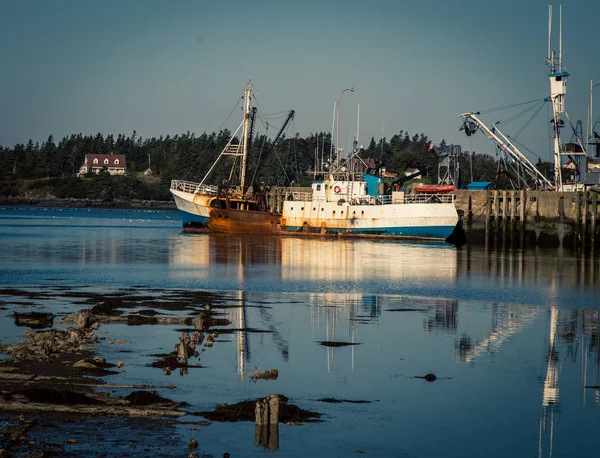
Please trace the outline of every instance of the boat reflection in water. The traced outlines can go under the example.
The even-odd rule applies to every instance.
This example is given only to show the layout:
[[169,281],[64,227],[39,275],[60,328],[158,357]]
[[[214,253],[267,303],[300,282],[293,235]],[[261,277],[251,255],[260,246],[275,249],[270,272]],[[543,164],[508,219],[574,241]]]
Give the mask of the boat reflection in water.
[[[219,288],[230,291],[229,301],[240,306],[229,309],[230,317],[238,334],[236,348],[240,380],[253,367],[250,340],[257,346],[260,338],[243,330],[253,327],[268,330],[282,360],[294,364],[300,359],[326,371],[330,379],[389,377],[388,367],[398,362],[379,348],[395,348],[390,354],[417,355],[419,361],[435,361],[452,378],[464,377],[465,372],[501,379],[499,386],[509,398],[531,391],[531,383],[537,384],[538,397],[532,406],[539,414],[538,456],[548,456],[563,428],[556,426],[562,403],[577,404],[581,415],[588,415],[587,407],[600,405],[599,391],[584,387],[600,385],[600,315],[596,299],[600,291],[598,259],[538,250],[513,252],[486,251],[482,249],[458,249],[442,245],[361,240],[324,240],[289,237],[257,238],[206,235],[173,239],[170,253],[171,275],[183,277],[203,288]],[[317,342],[360,344],[349,348],[320,347]],[[501,405],[490,402],[489,409],[502,409]],[[258,303],[271,304],[267,307],[248,307]],[[529,403],[527,395],[519,395],[522,402]],[[322,378],[312,382],[328,385]],[[284,309],[292,318],[283,319]],[[290,359],[290,348],[294,351],[295,359]]]
[[[258,289],[268,291],[306,291],[313,336],[317,341],[354,343],[359,325],[378,320],[382,311],[382,307],[401,304],[403,299],[362,293],[365,285],[376,282],[388,286],[408,281],[420,285],[452,283],[457,275],[457,253],[455,248],[446,244],[385,242],[369,240],[325,240],[290,237],[270,237],[204,234],[200,235],[186,235],[172,241],[170,259],[171,265],[182,269],[174,271],[171,275],[184,276],[198,280],[220,278],[220,285],[228,289],[241,291],[240,308],[229,317],[237,329],[246,328],[245,296],[242,291]],[[429,328],[439,326],[455,327],[456,301],[438,300],[421,300],[411,297],[410,306],[418,305],[423,312],[432,311],[432,317],[425,318],[424,327]],[[247,336],[240,332],[239,355],[250,352]],[[327,369],[333,370],[335,347],[327,347]],[[238,366],[243,380],[243,359],[241,355]],[[352,345],[351,363],[354,368],[355,354]],[[283,344],[279,347],[285,355],[287,345]],[[263,316],[269,313],[267,309],[260,309]]]

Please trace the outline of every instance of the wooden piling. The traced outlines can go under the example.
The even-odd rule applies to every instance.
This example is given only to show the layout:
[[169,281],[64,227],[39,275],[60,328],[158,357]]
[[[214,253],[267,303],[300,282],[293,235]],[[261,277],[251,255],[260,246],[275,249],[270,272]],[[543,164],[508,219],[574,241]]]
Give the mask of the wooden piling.
[[581,192],[575,192],[576,218],[575,216],[574,241],[574,245],[572,249],[577,250],[580,241],[582,236],[581,233]]
[[487,194],[486,211],[485,237],[485,246],[487,247],[490,242],[491,230],[492,207],[493,191],[489,191]]
[[496,245],[498,244],[499,240],[500,223],[499,219],[500,211],[500,191],[494,191],[494,203],[493,207],[494,223],[494,240]]
[[598,205],[597,198],[597,193],[593,192],[591,195],[592,199],[592,206],[590,218],[590,222],[591,228],[590,226],[591,238],[590,248],[593,254],[596,250],[596,227],[597,209]]
[[526,217],[526,212],[527,198],[525,190],[520,190],[520,197],[519,220],[519,247],[524,248],[525,239]]
[[255,407],[255,445],[264,447],[270,450],[277,450],[279,443],[278,425],[279,421],[279,412],[280,400],[279,396],[272,394],[267,398],[257,401]]
[[583,252],[585,253],[587,244],[588,226],[588,213],[589,209],[588,204],[588,194],[586,190],[583,194],[583,225],[582,230],[581,247]]
[[502,193],[502,205],[501,209],[502,215],[501,219],[502,227],[502,245],[503,251],[506,247],[507,238],[507,228],[509,219],[508,217],[508,200],[509,192],[505,190]]

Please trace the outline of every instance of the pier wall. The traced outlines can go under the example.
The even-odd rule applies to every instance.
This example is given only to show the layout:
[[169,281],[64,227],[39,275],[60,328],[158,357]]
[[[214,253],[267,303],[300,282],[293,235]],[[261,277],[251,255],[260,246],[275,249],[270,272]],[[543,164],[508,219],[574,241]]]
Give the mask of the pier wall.
[[469,191],[457,190],[455,203],[458,211],[462,211],[462,221],[464,230],[469,243],[506,247],[522,248],[531,246],[554,247],[563,247],[584,251],[596,251],[600,247],[598,224],[598,193],[594,192],[503,191]]

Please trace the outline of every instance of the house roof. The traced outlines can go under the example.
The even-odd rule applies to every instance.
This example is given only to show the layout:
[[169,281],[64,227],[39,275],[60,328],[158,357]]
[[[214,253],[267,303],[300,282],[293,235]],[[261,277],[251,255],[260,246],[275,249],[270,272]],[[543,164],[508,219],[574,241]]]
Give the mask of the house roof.
[[[104,167],[121,168],[126,169],[126,159],[125,155],[119,154],[114,155],[112,154],[86,154],[85,159],[85,164],[89,167],[97,166]],[[97,158],[97,163],[93,162]],[[108,162],[105,161],[108,160]]]

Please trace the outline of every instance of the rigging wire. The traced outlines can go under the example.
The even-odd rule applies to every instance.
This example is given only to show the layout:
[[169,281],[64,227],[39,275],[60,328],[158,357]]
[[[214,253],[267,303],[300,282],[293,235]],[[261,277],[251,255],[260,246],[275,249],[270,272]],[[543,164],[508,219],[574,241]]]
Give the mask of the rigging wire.
[[[198,156],[192,165],[184,175],[183,178],[184,180],[191,172],[191,171],[196,165],[202,156],[206,153],[208,149],[214,142],[216,135],[211,135],[208,143]],[[240,100],[243,100],[243,96],[242,98],[238,100],[234,106],[229,114],[223,122],[219,128],[220,133],[223,127],[223,126],[227,124],[236,109],[240,104]]]
[[266,144],[268,129],[268,122],[266,125],[266,131],[264,135],[263,133],[263,140],[260,151],[258,157],[255,162],[255,167],[252,179],[252,181],[250,182],[254,183],[256,178],[256,174],[257,174],[261,159],[265,144]]
[[544,99],[539,105],[532,105],[524,110],[515,114],[507,119],[507,120],[496,123],[496,125],[500,126],[504,126],[533,110],[536,109],[536,110],[530,119],[530,120],[536,115],[547,100],[548,99]]
[[[278,112],[273,114],[265,115],[262,111],[258,105],[258,101],[255,95],[254,99],[256,107],[259,114],[258,118],[260,122],[265,124],[268,129],[268,120],[275,119],[279,119],[289,115],[289,110],[284,112]],[[280,165],[286,179],[288,183],[291,182],[283,164],[282,160],[277,152],[277,148],[274,148],[273,151]],[[293,119],[292,124],[293,126]]]
[[519,130],[517,132],[514,136],[515,139],[528,127],[533,120],[539,113],[541,111],[545,104],[540,104],[538,108]]
[[549,98],[545,98],[541,99],[538,99],[526,102],[499,107],[485,110],[480,110],[476,113],[481,114],[486,114],[505,109],[512,108],[525,105],[547,100]]

